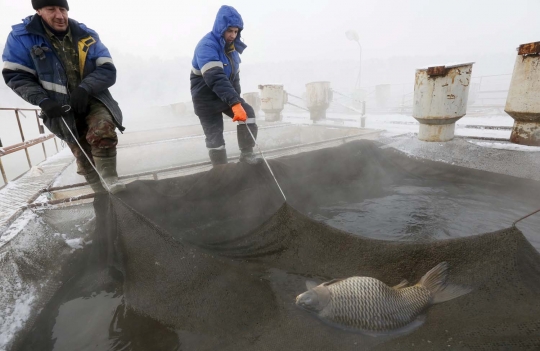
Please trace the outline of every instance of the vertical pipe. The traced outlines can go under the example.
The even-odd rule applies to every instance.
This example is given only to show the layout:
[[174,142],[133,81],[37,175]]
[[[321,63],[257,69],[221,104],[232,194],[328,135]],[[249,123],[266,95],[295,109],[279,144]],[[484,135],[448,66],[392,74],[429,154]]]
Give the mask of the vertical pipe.
[[0,159],[0,169],[3,179],[4,182],[7,186],[8,182],[7,175],[6,175],[1,158]]
[[56,138],[53,138],[53,140],[54,140],[57,153],[59,152],[58,146]]
[[[36,120],[38,127],[38,131],[40,134],[44,134],[42,128],[42,127],[39,120],[39,116],[37,110],[35,110]],[[46,150],[45,144],[43,141],[42,146],[45,160],[48,158]]]
[[[25,141],[25,139],[22,127],[20,120],[19,112],[16,108],[15,112],[18,125],[20,132],[21,137],[23,144]],[[27,159],[28,164],[31,169],[32,165],[29,153],[28,148],[25,148],[25,152]]]

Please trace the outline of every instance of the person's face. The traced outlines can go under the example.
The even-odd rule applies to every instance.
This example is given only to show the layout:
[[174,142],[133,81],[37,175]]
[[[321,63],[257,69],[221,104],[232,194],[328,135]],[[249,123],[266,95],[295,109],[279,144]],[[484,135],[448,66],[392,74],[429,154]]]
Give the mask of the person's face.
[[37,10],[37,14],[53,29],[60,32],[68,30],[68,12],[65,8],[57,6],[48,6]]
[[239,29],[236,27],[229,27],[225,33],[224,34],[224,38],[227,43],[230,44],[235,40],[238,35]]

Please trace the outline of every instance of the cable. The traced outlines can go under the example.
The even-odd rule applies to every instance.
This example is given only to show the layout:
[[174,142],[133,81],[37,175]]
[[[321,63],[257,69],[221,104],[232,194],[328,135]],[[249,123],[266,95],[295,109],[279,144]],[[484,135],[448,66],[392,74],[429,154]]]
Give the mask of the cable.
[[262,157],[268,168],[278,187],[286,203],[287,200],[285,195],[270,166],[264,154],[256,140],[250,129],[246,123],[245,125],[260,153],[261,153]]
[[513,227],[515,227],[517,223],[540,212],[540,209],[537,210],[519,219],[512,224]]
[[[71,129],[68,125],[63,116],[61,116],[61,118],[65,125],[68,130],[79,147],[81,151],[85,156],[94,170],[95,170],[99,177],[102,182],[109,193],[111,192],[110,188],[106,182],[97,169],[92,161],[86,153],[75,136]],[[63,105],[62,108],[68,108],[63,112],[68,112],[72,109],[70,105]]]

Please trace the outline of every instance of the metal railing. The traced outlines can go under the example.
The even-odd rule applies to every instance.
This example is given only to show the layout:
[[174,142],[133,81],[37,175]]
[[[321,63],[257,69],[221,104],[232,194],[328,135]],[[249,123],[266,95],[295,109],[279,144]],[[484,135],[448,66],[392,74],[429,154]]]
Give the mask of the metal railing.
[[[2,161],[2,157],[20,151],[24,150],[25,152],[29,168],[32,168],[32,163],[28,149],[33,146],[40,144],[42,145],[43,152],[45,160],[48,157],[45,145],[44,143],[48,140],[53,139],[55,143],[56,151],[59,152],[58,144],[54,134],[45,135],[45,128],[41,123],[39,117],[39,109],[11,108],[0,108],[0,111],[14,111],[22,142],[4,147],[3,146],[0,139],[0,170],[5,185],[9,183]],[[34,112],[35,114],[39,134],[44,136],[30,140],[26,140],[20,118],[20,115],[26,116],[23,111]],[[15,179],[19,178],[22,174],[15,178]]]

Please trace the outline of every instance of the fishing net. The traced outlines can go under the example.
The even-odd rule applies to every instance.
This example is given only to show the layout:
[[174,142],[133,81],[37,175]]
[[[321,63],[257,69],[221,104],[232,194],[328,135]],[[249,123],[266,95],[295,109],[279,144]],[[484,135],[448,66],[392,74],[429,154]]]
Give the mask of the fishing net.
[[[155,181],[139,181],[128,185],[128,190],[115,196],[101,196],[96,199],[97,219],[94,240],[94,261],[114,268],[109,271],[121,288],[123,298],[122,311],[114,314],[112,325],[122,319],[131,319],[132,324],[121,332],[131,335],[131,343],[115,343],[119,350],[432,350],[540,350],[540,256],[520,229],[511,225],[514,220],[533,210],[539,194],[540,185],[536,182],[424,160],[414,159],[370,141],[356,141],[337,147],[270,160],[270,164],[287,198],[286,204],[266,165],[230,164],[185,177]],[[393,287],[404,279],[414,284],[429,270],[444,260],[450,264],[450,282],[472,288],[472,292],[460,298],[430,307],[424,325],[409,334],[377,338],[345,331],[326,324],[294,305],[296,296],[305,291],[305,280],[320,282],[354,276],[372,276]],[[530,237],[540,234],[537,219],[529,219],[520,227]],[[384,230],[394,231],[396,220],[402,224],[401,236],[385,235]],[[357,206],[354,216],[342,209]],[[134,342],[141,333],[147,336],[144,342]],[[462,222],[468,217],[466,226],[452,225],[453,221]],[[156,322],[165,327],[165,331],[154,326]]]

